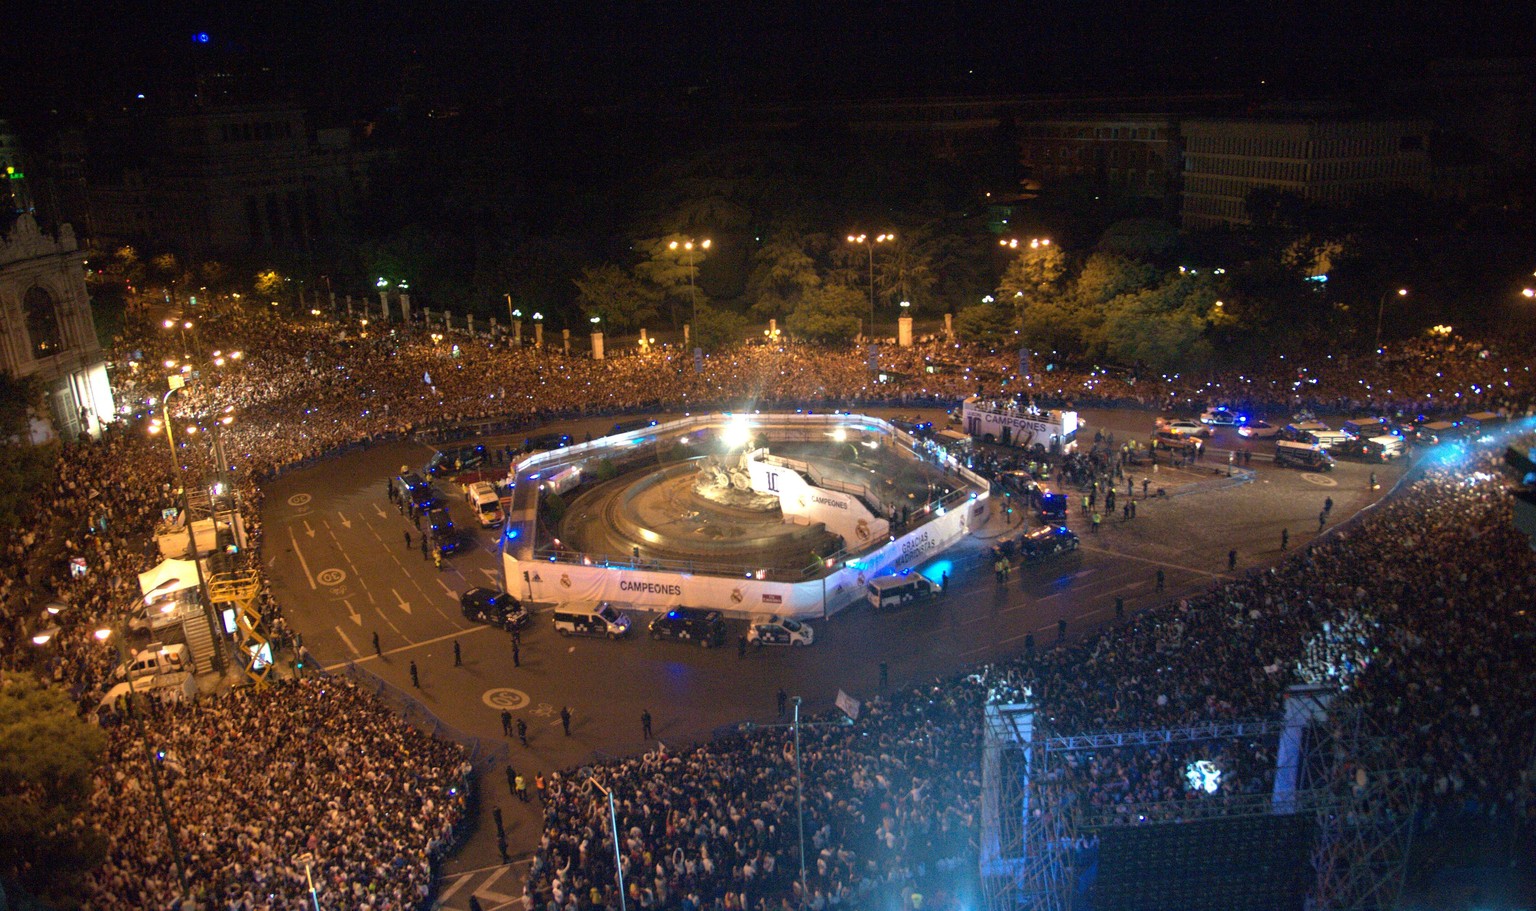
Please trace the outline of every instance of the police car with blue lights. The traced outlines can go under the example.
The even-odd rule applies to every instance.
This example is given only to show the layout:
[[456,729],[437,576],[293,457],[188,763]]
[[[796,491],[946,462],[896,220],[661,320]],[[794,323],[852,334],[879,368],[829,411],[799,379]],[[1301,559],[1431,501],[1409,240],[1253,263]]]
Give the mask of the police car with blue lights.
[[794,647],[807,646],[814,642],[814,632],[811,626],[793,618],[778,615],[761,614],[752,616],[747,634],[748,642],[760,645],[786,645]]
[[1025,561],[1030,561],[1040,559],[1060,553],[1074,551],[1079,545],[1079,538],[1064,525],[1047,525],[1027,531],[1017,542],[1017,551]]

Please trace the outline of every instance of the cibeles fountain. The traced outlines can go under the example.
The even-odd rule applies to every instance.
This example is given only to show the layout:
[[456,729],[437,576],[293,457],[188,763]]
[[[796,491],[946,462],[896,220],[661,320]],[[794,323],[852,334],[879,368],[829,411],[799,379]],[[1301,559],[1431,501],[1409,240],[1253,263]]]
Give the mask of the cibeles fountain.
[[[627,607],[658,610],[684,605],[747,613],[762,611],[820,617],[862,599],[868,578],[926,562],[984,522],[988,485],[926,441],[915,440],[876,417],[840,414],[714,414],[687,418],[527,458],[515,466],[513,506],[502,545],[508,591],[536,602],[613,601]],[[583,480],[575,489],[553,491],[550,478]]]

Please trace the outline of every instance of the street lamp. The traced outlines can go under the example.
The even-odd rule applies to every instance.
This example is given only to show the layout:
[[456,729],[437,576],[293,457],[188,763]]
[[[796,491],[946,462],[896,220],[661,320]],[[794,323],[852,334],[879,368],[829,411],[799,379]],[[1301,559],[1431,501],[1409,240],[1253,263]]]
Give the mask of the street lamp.
[[606,796],[610,819],[611,835],[614,847],[616,880],[620,901],[620,911],[628,911],[623,877],[622,860],[616,817],[616,810],[612,790],[604,785],[597,779],[593,770],[589,767],[584,767],[578,772],[585,777],[585,782],[599,789]]
[[[1376,325],[1375,340],[1375,348],[1379,353],[1380,349],[1380,340],[1383,314],[1386,298],[1391,295],[1392,291],[1390,289],[1381,296],[1378,309],[1378,317]],[[1406,297],[1408,293],[1407,288],[1400,288],[1396,290],[1397,297]]]
[[873,271],[873,251],[876,244],[894,242],[897,236],[892,232],[885,232],[872,238],[862,233],[855,235],[851,234],[847,236],[848,243],[865,246],[868,252],[869,306],[869,320],[868,331],[870,338],[874,337],[875,297]]
[[[195,527],[192,516],[189,497],[174,439],[174,432],[169,413],[169,401],[173,394],[187,387],[183,375],[174,374],[166,378],[170,389],[162,396],[160,426],[152,422],[149,428],[150,433],[156,433],[162,425],[170,448],[175,479],[180,488],[180,504],[187,537],[187,550],[185,556],[193,562],[204,603],[204,619],[208,624],[213,646],[211,657],[215,668],[222,674],[226,668],[223,652],[223,638],[215,617],[209,591],[198,555]],[[215,458],[219,460],[219,476],[222,480],[223,463],[222,445],[215,445]],[[226,413],[220,421],[226,425],[234,419]],[[196,433],[196,424],[188,428],[189,433]],[[215,432],[215,444],[219,442]]]
[[799,880],[801,888],[801,902],[805,902],[808,897],[806,873],[804,823],[803,815],[804,811],[800,737],[800,711],[802,700],[801,696],[795,696],[793,702],[794,761],[795,765],[797,808],[797,823],[799,847]]
[[711,247],[712,242],[709,238],[697,239],[688,238],[681,241],[674,240],[669,243],[669,249],[675,251],[682,248],[685,255],[693,314],[693,323],[697,325],[698,313],[696,289],[694,275],[696,270],[693,252],[696,246],[700,249],[707,250]]
[[543,321],[544,317],[542,313],[535,311],[531,317],[534,325],[535,337],[535,347],[542,349],[543,345]]

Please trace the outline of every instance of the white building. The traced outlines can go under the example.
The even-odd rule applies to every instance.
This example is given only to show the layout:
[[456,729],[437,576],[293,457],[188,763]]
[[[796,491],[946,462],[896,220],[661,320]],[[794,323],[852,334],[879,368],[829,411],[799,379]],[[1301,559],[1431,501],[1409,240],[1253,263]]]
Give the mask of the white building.
[[1183,227],[1197,229],[1248,224],[1245,203],[1250,192],[1261,187],[1296,195],[1306,200],[1335,204],[1357,197],[1375,195],[1399,188],[1427,189],[1429,170],[1428,143],[1429,121],[1269,120],[1185,120],[1181,126],[1184,142]]
[[83,433],[98,437],[104,423],[114,420],[114,406],[102,350],[97,337],[84,278],[84,252],[79,249],[72,228],[63,225],[56,235],[43,232],[30,214],[21,214],[0,237],[0,369],[16,377],[36,377],[44,388],[44,407],[33,417],[32,442],[44,442],[53,437],[76,438]]

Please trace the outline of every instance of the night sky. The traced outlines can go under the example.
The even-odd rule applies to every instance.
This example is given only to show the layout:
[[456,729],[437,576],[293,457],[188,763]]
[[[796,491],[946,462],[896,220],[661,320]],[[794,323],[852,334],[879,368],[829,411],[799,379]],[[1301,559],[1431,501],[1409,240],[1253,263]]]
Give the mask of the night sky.
[[1278,2],[1072,2],[710,3],[462,3],[455,0],[318,0],[306,3],[166,2],[89,4],[60,17],[57,3],[10,3],[0,37],[0,117],[68,116],[130,100],[138,91],[162,100],[185,88],[199,71],[270,69],[281,93],[335,116],[370,116],[398,102],[403,86],[414,86],[429,104],[472,106],[525,97],[590,102],[636,99],[683,90],[742,100],[797,100],[844,97],[1074,92],[1219,91],[1306,96],[1347,92],[1377,77],[1413,74],[1435,57],[1530,55],[1536,4],[1405,3],[1373,4]]

